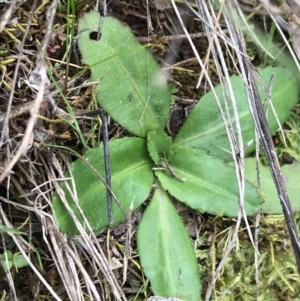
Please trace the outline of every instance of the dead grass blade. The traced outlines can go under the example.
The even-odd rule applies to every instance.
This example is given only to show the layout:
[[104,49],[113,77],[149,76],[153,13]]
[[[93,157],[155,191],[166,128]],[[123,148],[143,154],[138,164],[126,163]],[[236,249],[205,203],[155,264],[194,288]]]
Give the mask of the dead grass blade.
[[[22,141],[18,149],[5,168],[0,176],[0,183],[6,177],[18,160],[22,154],[26,153],[29,139],[38,116],[39,109],[42,102],[44,96],[47,91],[47,86],[49,85],[49,81],[46,70],[47,70],[46,63],[47,49],[51,36],[53,28],[53,24],[56,11],[58,4],[59,0],[54,0],[48,10],[47,15],[48,20],[46,33],[42,42],[40,48],[39,52],[37,56],[36,67],[30,76],[29,80],[32,86],[38,87],[38,91],[34,103],[30,111],[31,113],[31,117],[28,122]],[[4,130],[7,128],[8,116],[4,123]],[[12,89],[11,94],[12,99],[14,89]],[[15,87],[16,79],[15,77],[15,81],[13,87]],[[3,130],[2,137],[4,137],[4,132]],[[27,37],[24,35],[24,39]],[[15,72],[16,77],[17,72]]]
[[13,0],[10,2],[10,6],[6,9],[5,13],[1,16],[0,23],[0,32],[2,32],[7,24],[10,22],[11,22],[11,17],[13,13],[14,13],[17,8],[18,0]]
[[[215,15],[212,5],[201,1],[196,1],[198,8],[198,13],[204,21],[204,29],[209,41],[209,49],[211,53],[208,52],[206,58],[206,63],[208,61],[208,57],[212,56],[218,72],[220,82],[223,86],[225,105],[226,111],[223,112],[220,100],[216,98],[217,103],[225,126],[229,142],[230,142],[232,157],[234,162],[239,190],[239,210],[235,226],[230,241],[218,266],[216,271],[212,271],[213,278],[209,287],[207,290],[205,300],[209,300],[211,295],[212,290],[219,274],[222,268],[224,267],[226,259],[237,242],[239,230],[241,223],[243,217],[245,221],[251,241],[253,240],[244,207],[245,182],[244,165],[244,148],[239,120],[238,112],[232,88],[230,82],[229,66],[227,66],[223,53],[219,39],[219,35],[223,33],[219,25],[220,16],[222,11],[222,4],[218,15]],[[234,129],[229,110],[229,108],[232,108],[234,115],[235,127]],[[230,40],[231,44],[236,45],[229,35],[225,40]],[[239,153],[239,157],[235,155]],[[208,81],[207,75],[205,78]],[[236,136],[232,133],[237,133]]]
[[[97,268],[94,270],[100,270],[103,274],[107,280],[110,285],[111,289],[117,300],[126,300],[126,298],[112,270],[105,254],[97,239],[95,234],[93,230],[81,209],[76,195],[76,186],[72,178],[72,174],[70,168],[69,171],[71,175],[72,188],[66,181],[66,186],[70,193],[73,197],[74,202],[77,204],[77,208],[79,211],[87,228],[87,231],[82,225],[75,215],[73,211],[65,198],[64,194],[62,190],[58,184],[54,180],[54,185],[62,201],[69,212],[78,229],[80,234],[76,241],[76,245],[81,247],[94,261]],[[85,270],[80,264],[80,260],[77,259],[72,252],[70,248],[66,246],[66,250],[75,262],[83,274],[85,275]],[[63,178],[63,173],[60,164],[56,163],[54,157],[54,166],[59,173],[62,180]],[[89,231],[90,235],[86,232]],[[87,278],[87,279],[89,283],[89,278]]]
[[[271,135],[269,129],[267,120],[262,105],[261,99],[257,89],[256,80],[258,76],[254,68],[249,59],[245,58],[239,58],[239,61],[245,83],[248,85],[246,90],[250,109],[252,115],[256,130],[262,144],[263,149],[268,161],[270,170],[278,193],[289,232],[294,252],[299,273],[300,273],[300,244],[298,236],[297,229],[294,219],[293,214],[284,179]],[[246,48],[244,38],[239,29],[234,28],[236,38],[241,51],[246,52]],[[234,4],[232,12],[239,9],[237,2],[233,2]]]
[[[28,250],[27,252],[29,246],[27,241],[25,241],[22,237],[18,237],[14,234],[12,233],[8,233],[11,237],[16,245],[18,249],[26,260],[29,265],[34,272],[40,280],[45,286],[51,294],[55,300],[59,301],[63,301],[62,300],[52,288],[49,284],[41,274],[32,262],[30,258],[27,254]],[[1,203],[0,206],[0,212],[1,218],[5,225],[10,228],[14,228],[13,227],[6,216],[6,215],[2,208]],[[18,300],[16,296],[15,295],[15,300]],[[25,249],[24,245],[28,247]]]

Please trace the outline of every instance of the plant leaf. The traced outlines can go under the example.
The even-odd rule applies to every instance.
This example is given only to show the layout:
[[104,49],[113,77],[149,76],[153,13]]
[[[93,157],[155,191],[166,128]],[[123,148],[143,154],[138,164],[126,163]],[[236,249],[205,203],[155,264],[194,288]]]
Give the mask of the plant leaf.
[[[185,182],[178,181],[169,171],[154,171],[163,187],[172,195],[182,202],[195,209],[201,212],[206,212],[215,215],[237,216],[238,210],[238,197],[239,195],[236,177],[234,169],[226,165],[221,159],[207,155],[205,151],[194,149],[184,146],[174,145],[174,156],[170,165],[177,176],[187,179]],[[262,203],[261,197],[254,186],[247,182],[245,184],[246,189],[245,196],[245,208],[247,215],[253,215],[259,210]]]
[[155,164],[159,164],[162,158],[167,160],[169,161],[171,160],[173,155],[173,150],[172,152],[173,145],[172,138],[168,136],[167,136],[165,132],[161,130],[153,130],[148,132],[147,137],[147,146],[150,156],[155,163]]
[[159,76],[161,70],[151,54],[141,45],[137,41],[130,29],[124,26],[117,20],[111,17],[104,17],[101,29],[101,39],[97,41],[90,38],[90,34],[98,30],[100,22],[100,14],[94,11],[84,14],[84,16],[79,23],[79,34],[78,45],[83,58],[84,62],[90,66],[91,72],[91,80],[94,81],[102,80],[98,85],[97,96],[97,100],[111,117],[129,131],[138,136],[145,137],[148,130],[153,129],[163,129],[166,125],[169,115],[169,105],[170,93],[165,79]]
[[0,224],[0,230],[1,230],[6,233],[20,235],[29,235],[25,232],[24,232],[17,230],[14,229],[6,226],[2,224]]
[[11,251],[9,250],[7,250],[7,251],[0,255],[2,260],[2,262],[5,268],[9,270],[10,270],[13,265],[13,255]]
[[[259,165],[260,177],[260,189],[262,196],[265,201],[261,206],[264,213],[271,214],[283,214],[282,208],[275,185],[268,166],[264,166],[261,164]],[[293,211],[300,211],[300,188],[299,184],[300,164],[299,162],[294,162],[293,164],[285,165],[281,167],[284,178],[285,176],[287,190],[290,200]],[[247,158],[245,161],[245,173],[246,179],[254,185],[257,186],[257,173],[256,162],[255,158]]]
[[28,263],[24,256],[21,254],[15,254],[13,257],[13,266],[16,268],[22,268],[28,266]]
[[[141,205],[149,195],[153,182],[152,162],[147,153],[146,140],[139,138],[131,137],[127,138],[117,139],[109,143],[110,151],[112,182],[112,189],[116,196],[120,201],[125,212],[128,213],[132,201],[134,209]],[[97,231],[101,230],[108,226],[106,194],[106,189],[104,185],[93,171],[81,160],[78,160],[72,164],[72,174],[73,174],[80,206],[92,227]],[[58,195],[54,195],[53,205],[60,229],[64,232],[68,232],[75,235],[78,231],[71,217],[60,199]],[[103,177],[104,173],[103,147],[101,143],[99,147],[88,150],[84,156],[99,172]],[[125,218],[114,200],[113,201],[113,226]],[[74,211],[79,220],[82,220],[73,200],[64,183],[62,187],[71,207]],[[65,177],[70,177],[67,173]],[[72,182],[68,181],[70,186]]]
[[152,289],[155,295],[166,297],[174,297],[182,299],[184,301],[199,301],[201,288],[198,268],[196,258],[190,239],[184,226],[174,207],[166,194],[160,186],[158,186],[150,203],[144,213],[138,229],[137,237],[138,249],[141,263],[146,276],[150,279]]
[[[208,151],[211,155],[228,160],[232,160],[232,156],[230,152],[230,148],[227,135],[225,131],[224,125],[212,92],[208,92],[201,99],[195,107],[182,127],[174,141],[175,143],[201,149]],[[271,75],[275,73],[275,78],[272,91],[272,100],[281,125],[288,118],[290,111],[298,102],[299,89],[299,85],[296,78],[293,73],[286,69],[279,67],[270,67],[265,69],[260,69],[259,72],[266,87],[268,87]],[[255,138],[253,122],[249,110],[243,81],[240,76],[231,76],[231,83],[236,99],[241,124],[244,146],[250,141]],[[271,134],[274,134],[279,127],[270,108],[269,109],[268,118]],[[222,88],[219,84],[215,90],[222,104],[223,103]],[[258,83],[258,87],[262,101],[265,101],[267,97]],[[247,154],[254,149],[254,142],[247,150]],[[233,126],[235,124],[234,117],[232,117]],[[233,116],[232,110],[230,115]]]

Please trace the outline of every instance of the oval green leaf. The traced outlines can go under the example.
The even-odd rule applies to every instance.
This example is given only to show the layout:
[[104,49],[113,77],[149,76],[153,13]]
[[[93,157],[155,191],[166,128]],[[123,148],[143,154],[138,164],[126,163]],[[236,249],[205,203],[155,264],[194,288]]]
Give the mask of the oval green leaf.
[[[283,214],[283,212],[278,193],[276,188],[268,166],[263,166],[261,163],[259,167],[260,173],[260,189],[262,196],[265,201],[261,206],[264,213],[271,214]],[[299,162],[295,162],[289,165],[284,165],[281,169],[284,176],[287,190],[293,211],[300,211],[300,188],[299,184],[300,164]],[[247,180],[257,187],[257,173],[256,162],[255,158],[247,158],[245,161],[245,175]]]
[[92,40],[89,35],[93,32],[96,37],[96,32],[100,25],[100,14],[94,11],[85,14],[79,23],[79,34],[78,45],[84,62],[90,66],[92,81],[100,81],[97,88],[97,100],[110,116],[118,123],[129,131],[138,136],[145,137],[148,130],[155,129],[162,129],[166,126],[169,115],[169,105],[170,93],[165,80],[160,74],[161,70],[151,54],[141,45],[137,41],[130,29],[124,26],[117,20],[111,17],[106,17],[102,20],[100,40]]
[[[227,165],[219,158],[207,155],[204,151],[178,145],[174,147],[174,156],[169,165],[177,176],[181,178],[186,178],[185,182],[180,181],[173,176],[168,170],[162,171],[154,171],[163,187],[173,196],[190,207],[201,212],[206,212],[215,215],[237,216],[238,212],[238,198],[239,194],[235,170]],[[246,189],[245,196],[245,208],[247,215],[253,215],[259,210],[262,203],[262,198],[253,185],[246,181],[245,185]]]
[[161,130],[153,130],[148,132],[147,137],[147,146],[150,156],[155,163],[156,164],[160,164],[158,163],[162,160],[160,159],[166,159],[170,161],[172,159],[173,153],[172,148],[173,150],[173,144],[172,139],[169,135],[168,137],[165,132]]
[[[212,92],[208,92],[201,99],[195,107],[182,127],[174,141],[174,143],[208,151],[211,155],[231,161],[232,157],[228,140],[220,113],[214,98]],[[297,79],[291,71],[280,67],[270,67],[265,69],[260,69],[259,72],[266,87],[269,87],[269,82],[272,74],[275,75],[272,91],[272,100],[280,122],[281,124],[287,120],[291,110],[298,103],[299,87]],[[240,76],[231,76],[231,83],[237,103],[244,144],[246,146],[248,142],[255,139],[253,122],[250,114],[243,81]],[[271,108],[268,109],[268,117],[269,127],[272,135],[279,128],[278,124],[272,112]],[[222,87],[218,85],[215,90],[221,102],[223,98],[222,93]],[[258,84],[259,91],[262,101],[265,101],[267,97],[260,85]],[[247,150],[248,153],[254,150],[254,142]],[[234,117],[232,117],[233,124],[235,124]],[[231,116],[234,115],[230,110]]]
[[13,258],[13,266],[16,268],[22,268],[28,266],[28,263],[24,256],[21,254],[15,254]]
[[13,265],[13,255],[11,251],[9,250],[0,255],[2,262],[4,266],[7,270],[11,269]]
[[199,301],[201,289],[199,271],[195,254],[190,239],[184,226],[174,207],[166,194],[160,186],[155,191],[153,198],[144,213],[137,232],[137,238],[138,248],[141,264],[146,275],[151,280],[151,288],[155,295],[166,297],[174,297],[182,299],[184,301]]
[[[152,162],[148,155],[146,143],[145,139],[131,137],[127,138],[117,139],[109,143],[110,151],[112,182],[112,188],[114,193],[121,203],[125,213],[128,213],[132,201],[134,209],[141,205],[149,195],[153,182],[153,173],[151,169]],[[72,164],[72,174],[73,174],[80,206],[92,227],[97,231],[101,230],[108,226],[106,194],[106,188],[102,182],[86,163],[81,160],[78,160]],[[70,215],[61,201],[58,195],[54,195],[53,204],[56,216],[61,231],[76,234],[78,231]],[[104,176],[103,144],[98,147],[87,151],[84,156],[99,173]],[[113,225],[125,219],[123,214],[113,199]],[[82,220],[73,200],[65,185],[61,184],[68,202],[79,220]],[[70,187],[72,187],[70,180],[69,182]],[[66,177],[70,176],[66,173]]]

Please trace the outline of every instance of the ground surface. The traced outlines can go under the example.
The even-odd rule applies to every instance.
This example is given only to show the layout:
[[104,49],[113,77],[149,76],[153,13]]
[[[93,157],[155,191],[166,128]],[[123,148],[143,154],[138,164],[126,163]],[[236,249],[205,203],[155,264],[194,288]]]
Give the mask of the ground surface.
[[[30,257],[33,266],[12,267],[10,273],[2,267],[0,271],[0,300],[55,300],[48,287],[51,287],[62,300],[70,300],[67,287],[79,287],[83,295],[88,293],[83,277],[72,259],[70,253],[80,261],[89,274],[103,300],[114,299],[104,275],[95,273],[94,258],[73,243],[71,247],[73,251],[66,252],[66,237],[57,232],[51,217],[51,201],[54,187],[49,180],[58,176],[58,169],[53,167],[56,161],[64,171],[75,158],[62,148],[50,148],[50,144],[82,152],[84,147],[78,133],[67,122],[57,121],[52,112],[53,104],[45,97],[38,109],[39,116],[29,137],[30,142],[25,153],[13,168],[13,172],[0,185],[1,205],[0,225],[7,225],[26,234],[11,237],[7,228],[0,228],[0,255],[9,250],[17,256],[22,248]],[[1,71],[0,100],[0,125],[2,133],[0,155],[0,171],[4,170],[22,140],[30,116],[29,111],[37,94],[30,77],[38,61],[37,52],[47,30],[47,13],[52,1],[39,2],[31,0],[16,4],[15,10],[0,35],[0,63]],[[227,260],[215,285],[212,300],[300,300],[299,281],[287,233],[282,216],[272,217],[261,216],[259,247],[258,282],[256,282],[254,251],[242,224],[237,246]],[[129,26],[141,43],[149,45],[149,49],[161,66],[170,68],[170,82],[174,82],[177,88],[175,109],[170,118],[168,130],[171,135],[176,134],[186,117],[185,113],[206,91],[206,86],[196,87],[201,70],[187,41],[176,17],[168,1],[154,1],[150,3],[148,17],[146,1],[124,1],[112,0],[107,7],[107,15],[117,18]],[[86,84],[90,72],[79,73],[83,68],[76,46],[68,48],[66,42],[67,34],[76,35],[78,19],[86,12],[93,9],[94,1],[75,1],[75,15],[67,11],[67,4],[62,2],[58,6],[54,19],[54,27],[46,50],[48,71],[51,83],[47,88],[57,106],[67,112],[66,98],[77,115],[98,109],[91,99],[93,86]],[[203,215],[180,205],[174,200],[194,243],[198,261],[204,296],[215,270],[223,255],[236,223],[233,219]],[[122,285],[122,268],[113,270],[117,280],[128,300],[143,300],[153,293],[140,267],[135,249],[135,238],[133,234],[132,246],[133,250],[129,263],[126,282]],[[122,263],[126,226],[122,225],[103,234],[98,238],[106,256]],[[201,57],[205,57],[208,47],[207,39],[203,35],[202,24],[180,3],[179,8],[189,32],[194,35],[194,42]],[[100,127],[96,120],[82,120],[77,123],[89,146],[96,146],[100,140]],[[110,126],[110,137],[122,136],[123,129],[112,122]],[[68,275],[78,273],[79,285],[72,283],[71,278],[63,282],[60,275]],[[208,69],[212,82],[217,82],[216,70],[212,61]],[[257,7],[255,3],[242,3],[245,14]],[[0,14],[7,12],[9,4],[0,2]],[[37,269],[48,285],[43,284],[33,267]],[[24,34],[30,19],[31,26],[24,40]],[[132,228],[137,227],[140,211]],[[4,122],[9,107],[9,121]],[[36,191],[37,186],[41,188],[44,195]],[[23,48],[23,54],[19,56],[20,44]],[[153,30],[149,31],[150,19]],[[58,270],[66,268],[65,274]],[[98,8],[103,13],[103,4]],[[249,223],[255,226],[255,219]],[[19,58],[19,68],[15,69]],[[31,18],[32,7],[35,7]]]

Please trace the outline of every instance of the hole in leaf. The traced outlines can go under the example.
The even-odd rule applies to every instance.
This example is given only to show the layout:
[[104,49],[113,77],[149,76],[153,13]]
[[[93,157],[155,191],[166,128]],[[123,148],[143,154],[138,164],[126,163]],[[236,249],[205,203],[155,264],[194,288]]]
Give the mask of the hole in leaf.
[[93,40],[97,41],[101,39],[101,33],[98,37],[98,31],[93,31],[95,32],[91,32],[89,37],[90,37],[91,40]]

